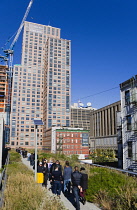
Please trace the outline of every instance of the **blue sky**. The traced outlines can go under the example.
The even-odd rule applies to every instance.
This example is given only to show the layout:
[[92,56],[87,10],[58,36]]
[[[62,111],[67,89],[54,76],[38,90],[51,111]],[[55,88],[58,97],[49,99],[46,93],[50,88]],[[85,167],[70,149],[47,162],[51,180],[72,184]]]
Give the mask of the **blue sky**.
[[[31,10],[27,19],[29,21],[61,28],[61,37],[72,41],[72,103],[76,102],[80,99],[86,107],[86,102],[91,102],[93,107],[99,108],[120,100],[120,95],[119,84],[137,74],[137,0],[84,0],[86,1],[78,0],[34,0]],[[0,47],[3,47],[7,39],[15,33],[19,26],[29,2],[29,0],[3,0],[0,5],[1,12],[0,19]],[[14,63],[20,63],[21,51],[22,33],[14,49],[15,52],[14,57]]]

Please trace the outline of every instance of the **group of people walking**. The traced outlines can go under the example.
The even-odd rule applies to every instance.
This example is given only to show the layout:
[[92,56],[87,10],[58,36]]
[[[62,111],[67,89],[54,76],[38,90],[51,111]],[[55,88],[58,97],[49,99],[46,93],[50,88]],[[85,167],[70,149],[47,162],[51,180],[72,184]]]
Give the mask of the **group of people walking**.
[[[76,210],[80,210],[80,202],[84,203],[82,204],[84,205],[86,201],[85,194],[88,187],[88,176],[84,167],[79,168],[78,166],[74,166],[74,171],[67,160],[65,163],[65,165],[63,168],[59,160],[53,161],[55,160],[51,160],[47,161],[45,158],[41,160],[43,161],[37,161],[37,173],[43,173],[43,181],[42,186],[46,187],[47,189],[47,185],[48,179],[50,182],[50,186],[49,190],[51,190],[53,194],[56,194],[60,199],[61,191],[62,191],[67,198],[73,194],[73,196],[75,201],[74,205],[76,209]],[[22,150],[17,150],[18,153],[19,151],[24,158],[24,152],[26,158],[27,156],[27,160],[30,161],[30,165],[33,166],[33,170],[35,166],[35,155],[36,154],[27,152],[27,153]]]
[[44,181],[42,185],[46,187],[47,187],[47,180],[49,179],[51,185],[49,189],[50,190],[52,190],[52,193],[57,195],[60,199],[61,191],[63,191],[64,195],[67,197],[71,195],[71,189],[72,187],[72,192],[74,196],[75,200],[75,204],[76,210],[80,210],[80,200],[83,204],[84,205],[86,201],[85,194],[86,190],[88,187],[88,176],[84,167],[80,167],[80,172],[78,166],[75,166],[73,171],[71,166],[69,165],[69,161],[66,161],[65,164],[64,169],[62,166],[59,161],[59,160],[54,161],[56,162],[49,161],[48,163],[46,159],[45,159],[41,162],[39,162],[39,164],[37,172],[39,173],[43,173],[44,175]]

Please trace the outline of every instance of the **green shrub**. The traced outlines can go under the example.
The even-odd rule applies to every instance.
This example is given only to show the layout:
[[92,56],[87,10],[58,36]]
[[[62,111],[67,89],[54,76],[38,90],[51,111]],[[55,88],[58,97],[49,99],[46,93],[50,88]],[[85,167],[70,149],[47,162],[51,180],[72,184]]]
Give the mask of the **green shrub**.
[[137,197],[137,180],[132,177],[129,177],[119,172],[112,170],[104,168],[100,168],[92,167],[90,171],[89,183],[89,187],[86,194],[87,200],[91,202],[96,202],[102,206],[107,210],[121,210],[125,209],[128,210],[132,210],[137,209],[136,207]]
[[87,191],[87,199],[92,202],[93,202],[95,194],[98,193],[99,190],[106,190],[108,193],[108,195],[112,196],[116,194],[116,190],[118,187],[123,185],[126,181],[126,176],[120,173],[118,173],[113,170],[111,170],[103,168],[93,168],[90,170],[91,174],[89,178],[89,184],[88,182],[89,187]]
[[10,163],[14,162],[18,162],[21,161],[21,157],[19,153],[16,152],[11,150],[9,153],[10,155]]
[[96,149],[95,151],[91,152],[91,153],[89,157],[89,158],[93,160],[94,163],[109,162],[114,161],[115,159],[115,155],[116,155],[114,150],[110,149]]

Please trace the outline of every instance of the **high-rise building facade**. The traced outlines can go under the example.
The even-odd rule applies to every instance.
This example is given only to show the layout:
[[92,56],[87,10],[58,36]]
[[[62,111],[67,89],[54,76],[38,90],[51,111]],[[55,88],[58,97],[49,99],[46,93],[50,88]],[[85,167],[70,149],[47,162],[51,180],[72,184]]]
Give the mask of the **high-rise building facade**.
[[[47,76],[46,80],[48,80],[49,76],[47,72],[50,71],[51,62],[50,64],[51,55],[50,57],[51,51],[49,47],[49,55],[47,55],[47,47],[51,45],[52,39],[57,41],[57,55],[54,54],[55,59],[57,62],[56,65],[64,65],[57,61],[62,61],[61,60],[60,51],[60,30],[59,28],[28,22],[26,21],[24,25],[24,29],[22,47],[22,52],[21,65],[14,65],[13,76],[12,99],[11,109],[10,138],[12,147],[19,146],[31,148],[34,147],[35,143],[34,123],[33,122],[34,118],[39,118],[43,119],[43,95],[44,89],[47,89],[47,83],[44,84],[44,71],[46,71]],[[42,126],[38,126],[38,144],[41,148],[43,143],[42,138],[43,130]],[[47,56],[49,59],[47,63],[49,69],[45,68],[45,59],[47,62]],[[48,93],[47,91],[47,95],[44,99],[44,102],[49,99]],[[66,53],[64,59],[68,61]],[[58,66],[57,71],[61,70],[60,66]],[[60,85],[60,89],[65,86]],[[62,74],[63,72],[57,72]],[[63,41],[61,43],[63,46]],[[47,121],[45,123],[47,126]],[[54,69],[51,70],[54,72]],[[49,43],[49,45],[46,44]]]
[[76,128],[84,128],[86,130],[90,130],[90,113],[94,110],[96,110],[96,108],[94,108],[91,106],[84,107],[80,107],[79,108],[78,103],[74,103],[71,107],[71,127]]
[[62,39],[58,37],[54,38],[55,37],[48,37],[46,44],[45,56],[44,81],[43,107],[43,119],[44,123],[43,130],[43,149],[47,149],[47,146],[48,140],[46,137],[46,130],[53,126],[62,126],[69,127],[70,125],[70,107],[71,85],[71,42],[70,40]]

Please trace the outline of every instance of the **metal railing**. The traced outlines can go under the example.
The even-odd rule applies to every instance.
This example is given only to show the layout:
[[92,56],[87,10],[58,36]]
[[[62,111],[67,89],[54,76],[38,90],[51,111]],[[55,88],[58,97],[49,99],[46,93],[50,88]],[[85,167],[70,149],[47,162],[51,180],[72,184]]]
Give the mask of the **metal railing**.
[[[5,167],[4,168],[1,174],[0,175],[0,209],[3,205],[4,199],[4,191],[6,186],[7,178],[7,167]],[[5,166],[7,166],[9,163],[9,152],[6,159]]]
[[117,168],[106,166],[100,165],[98,164],[86,163],[84,161],[80,161],[81,163],[88,164],[92,166],[100,167],[103,168],[107,168],[113,170],[120,171],[120,172],[128,174],[128,175],[137,176],[137,173],[136,172],[128,171],[130,170],[125,170]]

